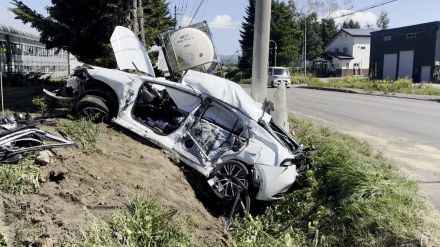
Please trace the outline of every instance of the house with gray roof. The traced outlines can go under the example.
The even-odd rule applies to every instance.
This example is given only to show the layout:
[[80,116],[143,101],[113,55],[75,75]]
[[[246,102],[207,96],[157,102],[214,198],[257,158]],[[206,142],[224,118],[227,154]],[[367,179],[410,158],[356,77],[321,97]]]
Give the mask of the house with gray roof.
[[375,29],[356,29],[342,28],[335,36],[331,42],[326,47],[325,52],[312,60],[312,68],[317,75],[322,76],[368,76],[369,71],[370,47],[370,42],[371,32],[376,31]]

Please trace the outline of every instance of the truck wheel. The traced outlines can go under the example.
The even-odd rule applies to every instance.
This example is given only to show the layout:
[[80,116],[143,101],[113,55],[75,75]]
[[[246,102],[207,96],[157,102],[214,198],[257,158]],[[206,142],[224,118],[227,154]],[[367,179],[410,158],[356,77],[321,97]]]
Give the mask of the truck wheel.
[[99,97],[91,95],[85,95],[75,106],[75,110],[78,116],[83,117],[92,121],[97,122],[104,121],[108,121],[109,119],[109,108],[106,103],[105,100]]

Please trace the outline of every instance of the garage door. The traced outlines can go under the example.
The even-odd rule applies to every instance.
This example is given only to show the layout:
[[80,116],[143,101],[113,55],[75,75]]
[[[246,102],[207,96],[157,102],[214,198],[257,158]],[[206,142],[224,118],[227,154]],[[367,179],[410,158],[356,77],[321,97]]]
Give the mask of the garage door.
[[430,82],[431,66],[422,66],[421,71],[421,82]]
[[403,77],[407,77],[412,78],[413,74],[414,51],[415,50],[410,50],[408,51],[400,51],[399,56],[399,67],[398,76],[399,78]]
[[397,63],[397,54],[384,54],[383,76],[383,79],[392,80],[394,80],[396,77]]

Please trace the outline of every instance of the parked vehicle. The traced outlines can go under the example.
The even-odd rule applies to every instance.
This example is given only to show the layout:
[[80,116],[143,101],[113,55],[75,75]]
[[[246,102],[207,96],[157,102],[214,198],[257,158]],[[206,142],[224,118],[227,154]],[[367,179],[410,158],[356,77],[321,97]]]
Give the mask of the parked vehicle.
[[145,50],[132,32],[119,26],[115,31],[112,43],[119,69],[109,69],[86,65],[76,69],[73,77],[69,79],[65,88],[55,92],[44,91],[51,98],[69,104],[77,115],[107,120],[127,129],[167,150],[185,164],[191,167],[204,176],[216,195],[223,199],[233,199],[244,189],[251,191],[257,200],[278,200],[294,183],[300,171],[306,167],[306,157],[309,150],[296,142],[291,136],[280,128],[271,120],[271,116],[263,110],[261,105],[253,100],[238,84],[216,76],[191,70],[186,73],[180,83],[169,81],[164,78],[155,78],[151,63]]
[[291,80],[289,71],[287,68],[283,67],[269,67],[268,72],[268,87],[277,87],[281,84],[284,83],[288,89],[291,85]]

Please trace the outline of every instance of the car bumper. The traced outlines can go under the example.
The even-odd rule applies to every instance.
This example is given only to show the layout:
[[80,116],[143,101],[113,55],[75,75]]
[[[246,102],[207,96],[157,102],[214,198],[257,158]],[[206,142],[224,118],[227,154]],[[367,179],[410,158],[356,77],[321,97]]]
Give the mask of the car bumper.
[[298,175],[297,171],[296,166],[292,166],[284,167],[277,166],[259,165],[257,164],[254,166],[257,173],[257,178],[260,184],[258,193],[256,197],[257,200],[267,201],[276,200],[283,198],[282,194],[288,191],[295,181]]
[[272,86],[277,87],[281,84],[284,83],[286,86],[287,87],[289,88],[291,86],[291,82],[290,80],[286,80],[280,79],[282,80],[273,80],[272,82]]

